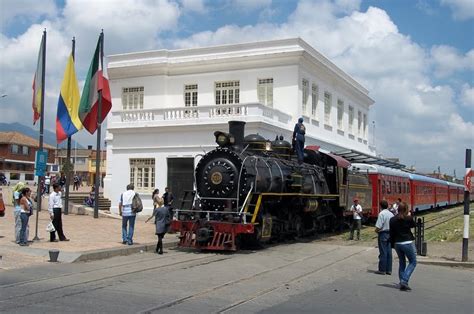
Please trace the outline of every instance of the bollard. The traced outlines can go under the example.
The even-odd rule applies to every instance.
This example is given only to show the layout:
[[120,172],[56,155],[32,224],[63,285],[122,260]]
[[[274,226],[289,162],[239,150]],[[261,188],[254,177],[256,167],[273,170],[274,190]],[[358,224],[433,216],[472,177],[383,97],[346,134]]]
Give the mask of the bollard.
[[49,255],[50,259],[49,262],[57,262],[59,254],[60,251],[56,249],[51,249],[53,250],[49,250]]

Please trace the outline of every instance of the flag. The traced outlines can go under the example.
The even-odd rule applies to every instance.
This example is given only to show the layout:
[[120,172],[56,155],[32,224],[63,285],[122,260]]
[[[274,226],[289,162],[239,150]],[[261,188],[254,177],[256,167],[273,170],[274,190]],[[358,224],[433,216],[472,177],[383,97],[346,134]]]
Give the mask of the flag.
[[45,35],[43,35],[38,56],[37,69],[33,81],[33,87],[32,85],[33,93],[32,107],[33,111],[33,123],[34,125],[41,115],[42,99],[42,89],[44,84],[43,79],[44,50],[45,48]]
[[[103,75],[102,69],[100,69],[100,62],[101,44],[103,44],[102,35],[100,37],[91,63],[88,72],[80,101],[79,112],[80,119],[84,127],[92,134],[96,131],[98,122],[102,123],[105,118],[112,107],[110,90],[108,80]],[[100,121],[98,115],[99,95],[99,91],[102,91],[102,104]]]
[[82,124],[79,118],[79,105],[80,97],[78,84],[76,76],[73,56],[70,54],[66,67],[59,97],[56,122],[56,132],[57,142],[59,143],[70,136],[82,129]]

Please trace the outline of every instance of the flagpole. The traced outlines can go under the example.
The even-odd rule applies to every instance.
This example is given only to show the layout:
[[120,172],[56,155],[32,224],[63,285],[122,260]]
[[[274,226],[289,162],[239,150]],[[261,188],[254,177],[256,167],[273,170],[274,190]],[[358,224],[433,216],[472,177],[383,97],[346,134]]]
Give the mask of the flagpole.
[[[45,106],[44,102],[45,84],[45,77],[46,55],[46,28],[43,33],[43,41],[42,54],[43,52],[42,59],[42,74],[41,99],[40,122],[39,147],[39,151],[42,152],[43,150],[43,144],[44,122],[44,118]],[[41,210],[42,196],[41,192],[42,184],[42,180],[44,177],[44,172],[42,176],[38,176],[37,202],[37,208],[35,230],[35,236],[32,241],[37,241],[41,239],[38,237],[38,233],[39,211]],[[47,166],[47,159],[46,164]]]
[[[102,104],[102,88],[99,92],[98,106],[97,121],[97,139],[96,162],[96,167],[95,190],[94,214],[94,218],[98,218],[99,198],[99,193],[101,178],[100,168],[101,152],[101,126]],[[103,76],[103,58],[104,34],[102,29],[100,36],[100,63],[102,71]],[[99,80],[103,79],[99,77]]]
[[[71,164],[71,136],[68,136],[67,143],[67,162],[68,168],[67,166],[66,181],[66,189],[65,202],[64,215],[68,215],[69,204],[70,184],[70,178],[72,173]],[[73,37],[72,42],[72,56],[74,62],[75,54],[75,37]]]

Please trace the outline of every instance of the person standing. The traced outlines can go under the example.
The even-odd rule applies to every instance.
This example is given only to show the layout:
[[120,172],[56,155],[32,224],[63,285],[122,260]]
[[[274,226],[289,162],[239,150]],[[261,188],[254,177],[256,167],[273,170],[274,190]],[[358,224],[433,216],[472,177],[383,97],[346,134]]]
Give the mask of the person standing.
[[[22,194],[22,189],[23,189],[27,186],[22,182],[18,182],[13,188],[13,199],[14,209],[15,231],[15,241],[18,245],[20,242],[20,233],[22,225],[21,218],[21,209],[20,202]],[[29,236],[29,228],[27,224],[26,231],[26,238],[30,237]]]
[[161,198],[159,195],[159,189],[155,189],[152,194],[153,207],[154,209],[158,207],[158,200],[162,199]]
[[21,224],[19,244],[21,246],[27,246],[28,237],[26,232],[28,225],[29,218],[33,213],[33,204],[31,198],[31,191],[28,187],[22,188],[20,203],[20,208],[21,206],[20,212]]
[[390,209],[390,210],[395,217],[398,213],[398,209],[399,205],[401,202],[402,201],[401,198],[398,198],[396,202],[394,203]]
[[78,175],[74,175],[73,180],[73,190],[77,191],[79,188],[79,179]]
[[61,188],[61,191],[64,191],[64,187],[66,184],[66,177],[64,173],[61,173],[61,175],[59,179],[59,184]]
[[126,191],[121,194],[119,204],[119,213],[122,217],[122,244],[133,245],[133,238],[136,215],[132,210],[132,205],[134,195],[135,197],[134,187],[133,183],[126,186]]
[[58,183],[53,183],[53,190],[49,197],[49,203],[48,210],[53,224],[55,228],[55,232],[50,232],[50,242],[57,242],[55,235],[57,231],[60,242],[61,241],[69,241],[69,239],[64,235],[62,223],[62,199],[61,188]]
[[[400,290],[405,291],[411,290],[408,284],[411,276],[415,269],[417,264],[415,247],[413,242],[414,238],[411,228],[415,228],[415,222],[406,203],[402,202],[398,208],[399,214],[390,220],[390,236],[392,244],[394,247],[399,259],[399,270]],[[406,259],[408,259],[408,267],[406,264]]]
[[386,275],[384,274],[391,275],[392,269],[392,253],[390,241],[390,219],[395,216],[388,209],[388,203],[385,199],[380,202],[381,210],[379,214],[375,226],[375,231],[378,235],[378,240],[379,258],[378,269],[377,274]]
[[154,210],[152,216],[148,218],[146,222],[147,222],[155,216],[156,233],[158,240],[156,248],[156,253],[163,254],[163,245],[162,241],[165,235],[168,230],[170,223],[170,219],[169,210],[164,206],[164,202],[162,198],[157,200],[157,206]]
[[51,178],[49,173],[47,173],[47,174],[44,178],[44,180],[46,192],[48,195],[50,192]]
[[353,203],[353,204],[350,209],[353,215],[353,219],[350,232],[350,236],[349,240],[353,240],[354,238],[354,232],[356,229],[357,233],[357,240],[360,240],[360,233],[362,222],[361,224],[362,214],[363,210],[357,198],[354,198]]
[[294,148],[297,154],[299,164],[302,164],[304,160],[304,154],[305,132],[305,127],[303,123],[303,119],[304,118],[300,117],[297,124],[295,124],[293,135]]
[[165,192],[163,195],[164,206],[169,210],[169,213],[170,217],[173,217],[173,205],[174,197],[168,186],[165,188]]

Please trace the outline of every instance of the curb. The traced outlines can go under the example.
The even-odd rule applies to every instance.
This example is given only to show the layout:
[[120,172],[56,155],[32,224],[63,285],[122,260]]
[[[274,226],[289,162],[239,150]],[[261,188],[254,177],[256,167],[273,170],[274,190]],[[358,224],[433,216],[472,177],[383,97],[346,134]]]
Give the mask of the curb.
[[[121,248],[101,249],[93,251],[79,252],[77,253],[80,255],[69,263],[92,261],[106,259],[113,257],[120,256],[124,256],[133,254],[141,252],[154,252],[156,247],[156,242],[144,244],[129,246],[128,245]],[[176,247],[180,240],[175,240],[163,243],[163,248],[171,248]]]
[[417,260],[418,265],[419,264],[429,265],[440,266],[454,267],[469,268],[474,268],[474,262],[469,261],[467,262],[456,261],[438,260],[426,260],[419,258]]

